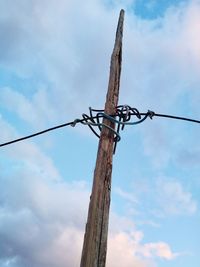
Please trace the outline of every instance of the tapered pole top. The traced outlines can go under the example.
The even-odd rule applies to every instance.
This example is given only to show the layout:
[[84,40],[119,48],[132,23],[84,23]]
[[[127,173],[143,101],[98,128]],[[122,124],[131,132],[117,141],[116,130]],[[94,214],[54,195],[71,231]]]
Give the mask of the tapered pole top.
[[122,52],[122,41],[123,33],[124,13],[125,13],[123,9],[120,12],[117,28],[114,47],[111,58],[110,71],[110,75],[109,80],[108,89],[105,107],[105,112],[109,114],[114,114],[116,106],[117,106],[119,93],[120,79],[121,70]]
[[115,45],[114,48],[119,47],[121,47],[123,32],[123,27],[124,17],[125,11],[122,9],[121,9],[119,17],[118,24],[117,28],[116,33]]

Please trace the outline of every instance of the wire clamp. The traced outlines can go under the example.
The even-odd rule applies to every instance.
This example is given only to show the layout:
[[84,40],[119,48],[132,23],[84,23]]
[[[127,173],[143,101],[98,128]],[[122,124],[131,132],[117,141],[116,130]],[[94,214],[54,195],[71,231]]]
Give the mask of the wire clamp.
[[76,119],[72,122],[71,127],[75,127],[78,122],[79,124],[80,120],[78,119]]
[[152,120],[155,114],[156,113],[150,110],[148,110],[148,115],[150,118]]

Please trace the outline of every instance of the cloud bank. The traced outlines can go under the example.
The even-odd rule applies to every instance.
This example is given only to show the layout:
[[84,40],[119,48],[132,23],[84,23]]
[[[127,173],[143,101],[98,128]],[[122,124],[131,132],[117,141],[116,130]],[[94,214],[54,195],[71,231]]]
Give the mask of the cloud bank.
[[[123,4],[119,0],[115,6],[109,6],[105,2],[88,0],[83,2],[60,0],[58,6],[58,1],[15,1],[8,0],[0,2],[0,35],[1,39],[0,50],[0,68],[5,77],[0,89],[0,99],[1,107],[12,114],[18,120],[35,129],[50,124],[78,116],[90,106],[102,107],[107,85],[109,59],[113,44],[114,35],[119,8]],[[84,182],[66,182],[67,178],[63,179],[50,157],[36,145],[27,142],[2,154],[3,166],[0,178],[0,265],[11,267],[65,267],[71,267],[79,265],[89,194],[87,186]],[[200,1],[189,1],[188,3],[168,9],[164,16],[151,21],[139,18],[129,9],[126,16],[124,39],[124,50],[121,101],[145,110],[149,108],[164,112],[182,112],[182,102],[185,106],[185,110],[194,115],[199,112],[200,27]],[[109,267],[131,266],[146,267],[156,266],[156,259],[173,260],[177,255],[168,243],[162,242],[143,242],[144,233],[136,228],[132,221],[115,214],[111,220],[107,263]],[[170,143],[166,137],[167,127],[163,125],[158,127],[155,122],[152,126],[148,125],[140,130],[143,140],[144,154],[151,159],[153,168],[160,169],[174,159],[169,151],[176,143]],[[189,191],[185,190],[181,184],[174,182],[161,182],[159,200],[160,206],[167,214],[195,214],[197,205]],[[2,112],[1,121],[1,137],[3,141],[18,135],[17,130],[6,121]],[[137,203],[138,199],[118,187],[118,195],[133,203]],[[188,152],[186,148],[184,157],[179,157],[179,163],[188,162]],[[130,8],[134,1],[126,1],[126,5]],[[182,146],[181,142],[177,145]]]

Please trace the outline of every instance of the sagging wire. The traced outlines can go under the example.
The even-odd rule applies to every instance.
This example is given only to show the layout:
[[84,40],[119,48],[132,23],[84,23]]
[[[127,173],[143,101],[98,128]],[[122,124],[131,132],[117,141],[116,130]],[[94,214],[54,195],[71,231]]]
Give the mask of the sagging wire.
[[[103,109],[95,109],[89,108],[89,115],[85,114],[82,114],[83,119],[76,119],[73,121],[55,126],[33,134],[16,139],[0,144],[0,147],[6,146],[11,144],[25,140],[57,129],[71,125],[73,128],[79,123],[83,124],[88,126],[95,135],[99,138],[103,127],[108,128],[114,135],[114,146],[113,153],[115,153],[117,144],[121,139],[120,132],[124,130],[125,126],[130,125],[134,125],[144,122],[148,117],[153,120],[153,117],[160,117],[172,119],[188,121],[189,122],[200,123],[200,121],[198,120],[182,117],[164,114],[160,114],[149,110],[145,113],[141,113],[135,108],[133,108],[128,105],[120,105],[116,107],[116,111],[114,115],[110,115],[105,113]],[[104,123],[104,119],[108,120],[114,124],[112,125],[116,125],[115,129]],[[138,121],[131,121],[132,116],[136,117]],[[98,130],[94,129],[95,126]]]

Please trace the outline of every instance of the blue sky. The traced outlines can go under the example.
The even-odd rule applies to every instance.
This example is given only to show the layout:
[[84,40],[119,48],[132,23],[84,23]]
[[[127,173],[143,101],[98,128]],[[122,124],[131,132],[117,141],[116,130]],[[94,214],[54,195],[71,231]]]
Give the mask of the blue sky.
[[[88,107],[102,108],[104,104],[108,80],[110,57],[113,48],[116,26],[120,9],[124,8],[126,12],[125,16],[123,50],[123,62],[120,95],[120,104],[128,104],[145,113],[148,109],[157,112],[200,119],[199,101],[200,97],[200,27],[200,0],[161,1],[127,0],[108,1],[104,0],[72,0],[49,1],[1,0],[0,6],[0,109],[1,143],[34,132],[81,117],[81,113],[88,113]],[[169,267],[200,267],[199,245],[199,225],[200,155],[199,140],[200,128],[198,124],[155,118],[133,127],[127,127],[124,131],[115,156],[112,180],[112,198],[109,229],[107,267]],[[1,148],[0,159],[1,174],[0,179],[0,267],[74,267],[79,265],[95,162],[98,141],[86,127],[78,125],[74,128],[68,127],[27,141]]]

